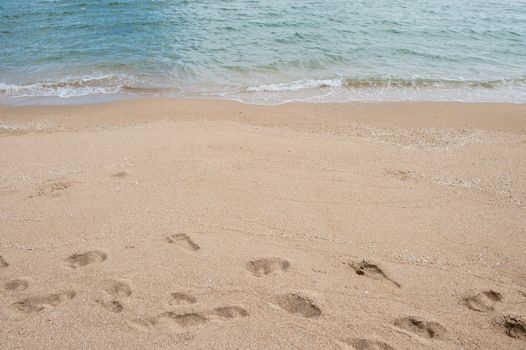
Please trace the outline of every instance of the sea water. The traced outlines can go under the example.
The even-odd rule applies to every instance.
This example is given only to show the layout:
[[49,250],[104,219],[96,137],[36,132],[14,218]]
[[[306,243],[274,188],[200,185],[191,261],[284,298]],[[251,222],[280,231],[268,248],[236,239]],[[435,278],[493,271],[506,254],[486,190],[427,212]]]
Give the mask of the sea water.
[[191,0],[0,0],[0,102],[48,98],[61,99],[84,96],[137,96],[218,97],[256,103],[279,103],[291,101],[389,101],[393,100],[480,101],[526,103],[526,0]]

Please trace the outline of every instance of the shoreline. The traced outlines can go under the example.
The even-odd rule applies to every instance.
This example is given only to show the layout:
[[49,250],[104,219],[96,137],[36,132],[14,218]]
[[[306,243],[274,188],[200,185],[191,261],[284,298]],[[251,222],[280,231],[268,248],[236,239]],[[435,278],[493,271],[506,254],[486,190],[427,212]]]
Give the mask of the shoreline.
[[316,97],[312,98],[283,100],[276,102],[261,102],[246,100],[240,98],[208,95],[179,95],[174,96],[152,95],[110,94],[66,97],[52,96],[26,96],[20,97],[0,98],[0,107],[53,106],[77,106],[106,104],[125,101],[146,100],[177,100],[188,101],[197,100],[222,101],[238,103],[257,106],[269,106],[269,107],[293,104],[355,104],[359,103],[368,104],[380,104],[387,103],[391,104],[408,103],[436,103],[469,104],[522,105],[526,105],[524,101],[518,102],[482,100],[481,101],[447,100],[417,99],[392,99],[367,99],[345,100],[316,100]]
[[[240,94],[226,95],[202,94],[180,94],[168,95],[146,94],[128,94],[124,93],[74,96],[67,97],[53,96],[28,96],[6,97],[0,98],[0,106],[48,106],[81,105],[103,104],[122,101],[128,101],[149,99],[166,100],[203,100],[226,101],[259,106],[278,106],[290,104],[321,104],[388,103],[445,103],[494,104],[526,105],[526,100],[522,99],[517,100],[497,99],[463,99],[454,97],[444,98],[432,98],[432,93],[427,97],[417,97],[405,98],[401,96],[388,98],[380,97],[359,97],[347,98],[343,96],[327,99],[334,91],[330,91],[326,94],[300,95],[294,97],[294,91],[286,98],[282,95],[276,97],[274,92],[267,92],[258,97]],[[441,90],[433,90],[437,93]]]
[[38,105],[24,106],[0,105],[0,121],[7,123],[3,129],[7,130],[9,124],[38,122],[43,119],[66,128],[94,127],[98,125],[126,125],[139,122],[153,122],[163,120],[226,120],[265,126],[275,126],[282,122],[297,127],[311,126],[331,128],[340,125],[349,125],[353,123],[370,123],[385,126],[473,128],[526,131],[526,105],[505,103],[428,102],[353,102],[331,103],[289,103],[278,105],[258,105],[220,99],[140,98],[93,104],[65,105]]
[[526,103],[526,90],[524,78],[506,78],[483,80],[428,79],[364,78],[349,79],[339,76],[323,78],[307,77],[297,80],[283,81],[279,79],[275,81],[264,81],[254,84],[226,84],[222,86],[212,82],[206,84],[173,86],[169,83],[164,84],[151,82],[145,85],[132,83],[135,78],[129,77],[130,82],[120,81],[121,77],[109,75],[105,76],[80,78],[75,80],[39,81],[26,85],[15,85],[7,83],[0,83],[0,103],[9,104],[77,104],[133,98],[223,99],[263,105],[277,105],[285,103],[391,102],[485,102],[522,104]]

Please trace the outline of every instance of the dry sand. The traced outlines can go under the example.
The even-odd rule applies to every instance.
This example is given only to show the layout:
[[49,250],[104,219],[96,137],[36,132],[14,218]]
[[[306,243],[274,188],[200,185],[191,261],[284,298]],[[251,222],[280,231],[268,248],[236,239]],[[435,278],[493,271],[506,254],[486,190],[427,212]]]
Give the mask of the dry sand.
[[137,100],[102,105],[41,107],[0,107],[0,349],[382,349],[526,349],[526,105],[430,103],[285,105],[276,107],[250,106],[226,101]]

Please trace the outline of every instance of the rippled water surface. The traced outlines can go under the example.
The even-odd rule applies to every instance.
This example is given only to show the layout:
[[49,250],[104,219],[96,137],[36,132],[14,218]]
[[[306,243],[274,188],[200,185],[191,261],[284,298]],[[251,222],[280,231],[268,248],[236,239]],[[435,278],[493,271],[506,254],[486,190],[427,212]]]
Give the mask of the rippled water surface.
[[34,0],[30,1],[2,0],[0,4],[0,99],[33,96],[52,96],[65,97],[107,94],[128,95],[217,96],[259,103],[273,103],[294,100],[327,101],[372,100],[444,100],[526,102],[526,0],[494,1],[410,0],[232,0],[228,1],[138,0]]

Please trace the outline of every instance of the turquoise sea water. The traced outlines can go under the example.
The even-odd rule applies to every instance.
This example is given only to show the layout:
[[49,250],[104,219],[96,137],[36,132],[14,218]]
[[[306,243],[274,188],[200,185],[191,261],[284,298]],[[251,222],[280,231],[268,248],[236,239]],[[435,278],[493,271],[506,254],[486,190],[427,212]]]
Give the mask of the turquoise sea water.
[[213,96],[259,103],[276,103],[290,101],[415,100],[488,101],[526,103],[526,0],[303,0],[31,0],[0,0],[0,101],[48,96],[58,98],[109,95]]

